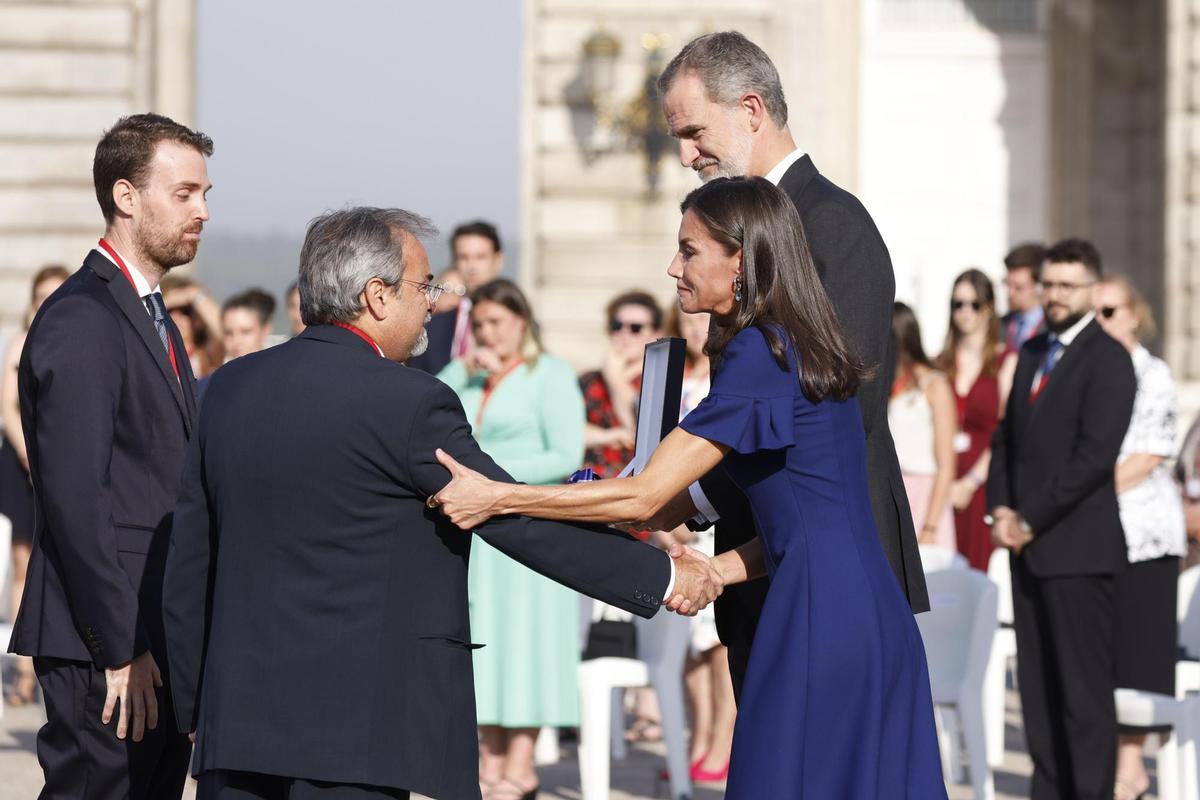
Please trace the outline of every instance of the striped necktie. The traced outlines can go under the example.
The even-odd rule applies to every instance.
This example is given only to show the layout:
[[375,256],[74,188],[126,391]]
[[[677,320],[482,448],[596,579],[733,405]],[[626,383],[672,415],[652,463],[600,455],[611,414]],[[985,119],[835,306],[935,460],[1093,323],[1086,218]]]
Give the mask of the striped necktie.
[[148,310],[153,319],[158,334],[165,351],[169,354],[171,350],[166,319],[167,312],[161,294],[155,292],[148,295],[143,299]]

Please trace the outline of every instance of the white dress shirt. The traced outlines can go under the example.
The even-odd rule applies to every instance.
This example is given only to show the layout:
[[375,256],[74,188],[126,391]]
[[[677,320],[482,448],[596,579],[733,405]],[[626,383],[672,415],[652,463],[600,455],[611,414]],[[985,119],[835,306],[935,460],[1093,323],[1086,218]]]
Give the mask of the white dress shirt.
[[[1079,320],[1066,330],[1058,334],[1052,334],[1063,346],[1055,359],[1055,367],[1061,359],[1066,350],[1083,329],[1095,318],[1095,311],[1090,311]],[[1038,368],[1030,388],[1031,395],[1036,394],[1043,375],[1043,364]]]
[[[120,255],[134,283],[135,290],[142,301],[143,307],[151,317],[153,316],[146,302],[149,295],[159,293],[157,285],[151,286],[148,280],[138,268],[130,262],[126,256]],[[111,255],[102,248],[97,248],[94,250],[102,255],[120,269],[120,265],[113,259]]]

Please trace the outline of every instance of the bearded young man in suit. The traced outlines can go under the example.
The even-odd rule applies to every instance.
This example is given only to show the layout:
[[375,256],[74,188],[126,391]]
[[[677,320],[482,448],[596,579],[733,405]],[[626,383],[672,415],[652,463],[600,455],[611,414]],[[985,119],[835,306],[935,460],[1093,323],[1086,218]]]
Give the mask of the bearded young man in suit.
[[[471,540],[426,504],[450,479],[434,455],[439,448],[497,480],[512,481],[479,449],[455,392],[433,377],[400,364],[426,346],[424,323],[437,298],[424,247],[415,236],[433,233],[425,219],[397,209],[356,208],[326,214],[311,223],[301,254],[300,289],[305,331],[287,343],[235,360],[214,374],[186,461],[164,582],[164,606],[176,716],[183,731],[195,731],[200,800],[406,798],[410,790],[443,800],[479,800],[477,733],[468,610],[467,571]],[[495,548],[558,582],[641,616],[650,617],[663,605],[708,604],[721,589],[721,579],[698,552],[667,554],[608,528],[574,526],[513,516],[489,520],[476,533]]]
[[[852,347],[875,375],[861,384],[858,395],[865,431],[872,508],[884,552],[914,612],[928,610],[928,598],[912,518],[887,419],[887,401],[896,363],[890,325],[896,285],[888,251],[869,214],[857,199],[818,172],[811,158],[796,146],[787,127],[788,111],[777,70],[764,51],[739,32],[720,32],[699,37],[684,47],[659,76],[658,87],[671,135],[679,141],[681,162],[705,180],[742,175],[766,177],[786,193],[797,206],[820,278]],[[691,527],[703,527],[716,521],[716,552],[732,550],[757,535],[749,509],[737,488],[718,469],[668,508],[659,523],[669,529],[698,509]],[[715,606],[719,636],[729,649],[731,674],[738,693],[766,591],[765,578],[728,589]]]
[[195,385],[185,347],[164,306],[157,284],[168,270],[193,260],[208,213],[205,196],[210,187],[204,158],[213,152],[210,138],[156,114],[122,118],[97,144],[93,166],[95,189],[106,224],[105,236],[80,267],[42,306],[30,329],[18,370],[21,413],[37,510],[35,545],[9,652],[33,656],[49,719],[38,735],[37,752],[46,777],[42,798],[165,799],[181,797],[191,744],[178,731],[167,698],[170,685],[159,598],[168,536],[186,444],[196,418]]
[[1126,545],[1119,515],[1114,467],[1131,418],[1138,383],[1128,351],[1105,333],[1094,317],[1092,293],[1102,271],[1099,251],[1087,241],[1069,238],[1047,249],[1040,274],[1047,330],[1022,346],[1006,411],[994,435],[987,490],[995,544],[1010,549],[1019,686],[1026,739],[1034,766],[1031,788],[1032,800],[1108,800],[1113,797],[1118,729],[1114,704],[1114,576],[1127,568]]

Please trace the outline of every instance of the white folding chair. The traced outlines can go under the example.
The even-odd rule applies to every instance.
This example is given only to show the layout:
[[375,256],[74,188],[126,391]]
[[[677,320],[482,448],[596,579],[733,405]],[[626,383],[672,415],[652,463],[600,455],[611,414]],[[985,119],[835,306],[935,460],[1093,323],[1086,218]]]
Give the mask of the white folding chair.
[[998,548],[991,554],[988,567],[988,577],[997,588],[997,626],[985,678],[984,714],[986,727],[988,762],[994,769],[1002,765],[1004,756],[1006,678],[1010,670],[1015,674],[1017,651],[1015,633],[1013,627],[1013,606],[1009,550]]
[[965,569],[969,566],[967,560],[954,549],[935,545],[919,545],[920,556],[923,569],[927,573],[948,569]]
[[1200,765],[1197,760],[1197,737],[1200,732],[1200,696],[1180,700],[1167,695],[1122,688],[1117,688],[1114,697],[1118,722],[1123,725],[1148,726],[1171,726],[1172,730],[1169,736],[1161,736],[1156,760],[1159,800],[1194,800],[1200,796]]
[[[953,711],[965,744],[971,786],[977,800],[992,800],[994,796],[993,776],[987,758],[984,722],[984,677],[992,648],[996,624],[997,589],[987,577],[975,570],[948,569],[927,574],[931,611],[916,616],[923,640],[929,665],[933,701],[940,711]],[[957,753],[956,736],[943,728],[939,733],[943,760],[949,774],[956,773]]]
[[690,798],[692,791],[689,770],[682,674],[690,633],[690,619],[661,610],[650,620],[636,619],[639,659],[615,658],[599,658],[581,662],[578,667],[578,681],[581,701],[579,757],[583,800],[608,800],[610,785],[610,755],[614,734],[618,733],[614,718],[613,689],[652,685],[658,697],[667,752],[667,764],[671,800]]
[[1179,660],[1176,665],[1176,698],[1183,699],[1191,692],[1200,692],[1200,591],[1196,591],[1200,583],[1200,566],[1194,566],[1180,573],[1178,588],[1177,613],[1179,645],[1189,658]]

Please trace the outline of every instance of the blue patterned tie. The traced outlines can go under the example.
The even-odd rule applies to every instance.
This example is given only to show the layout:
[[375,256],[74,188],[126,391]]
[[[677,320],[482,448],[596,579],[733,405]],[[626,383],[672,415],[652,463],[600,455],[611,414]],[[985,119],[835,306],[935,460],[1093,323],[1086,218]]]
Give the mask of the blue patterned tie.
[[154,292],[144,298],[146,306],[152,317],[160,339],[165,351],[169,354],[170,349],[166,319],[167,314],[161,294]]

